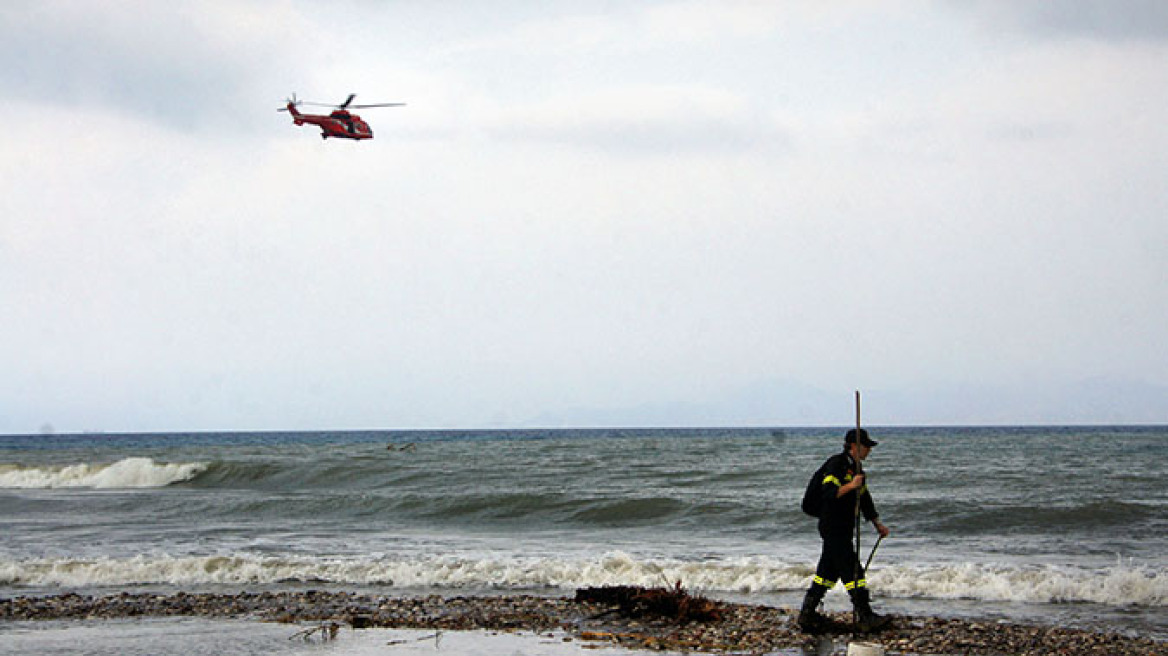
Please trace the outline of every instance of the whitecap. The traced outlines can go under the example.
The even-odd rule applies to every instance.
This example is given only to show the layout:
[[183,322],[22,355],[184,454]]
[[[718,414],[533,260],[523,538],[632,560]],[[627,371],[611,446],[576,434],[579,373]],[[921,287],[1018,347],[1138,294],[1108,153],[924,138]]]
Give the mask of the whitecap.
[[0,489],[34,489],[79,488],[111,489],[122,488],[157,488],[192,479],[207,469],[208,464],[200,462],[186,463],[158,463],[147,457],[131,457],[111,463],[84,463],[62,466],[28,466],[8,465],[0,466]]

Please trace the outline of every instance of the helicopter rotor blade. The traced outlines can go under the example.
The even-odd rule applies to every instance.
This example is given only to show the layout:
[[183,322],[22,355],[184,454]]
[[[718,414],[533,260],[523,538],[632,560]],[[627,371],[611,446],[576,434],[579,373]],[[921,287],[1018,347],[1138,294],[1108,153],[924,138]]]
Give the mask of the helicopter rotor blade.
[[[340,105],[308,101],[301,101],[297,99],[295,93],[286,102],[296,106],[306,106],[331,108],[340,110],[353,109],[359,109],[385,107],[399,107],[406,106],[406,103],[391,103],[365,104],[355,105],[351,104],[356,94],[350,94],[346,100]],[[276,111],[289,111],[285,108],[280,108]]]
[[384,103],[380,104],[372,104],[354,105],[350,105],[350,108],[358,108],[356,109],[365,108],[388,107],[397,107],[406,106],[406,103]]

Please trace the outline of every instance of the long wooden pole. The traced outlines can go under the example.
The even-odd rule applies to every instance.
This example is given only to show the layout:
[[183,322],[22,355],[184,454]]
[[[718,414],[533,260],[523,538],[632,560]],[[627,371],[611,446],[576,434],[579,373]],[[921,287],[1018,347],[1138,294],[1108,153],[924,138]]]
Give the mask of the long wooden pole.
[[[860,574],[859,556],[861,552],[861,537],[860,502],[863,486],[856,491],[856,500],[854,512],[855,536],[855,569],[852,581],[857,594]],[[863,475],[863,470],[860,456],[861,434],[861,398],[859,390],[855,390],[855,401],[856,439],[854,443],[854,456],[857,475]],[[858,626],[858,611],[853,603],[853,624]]]

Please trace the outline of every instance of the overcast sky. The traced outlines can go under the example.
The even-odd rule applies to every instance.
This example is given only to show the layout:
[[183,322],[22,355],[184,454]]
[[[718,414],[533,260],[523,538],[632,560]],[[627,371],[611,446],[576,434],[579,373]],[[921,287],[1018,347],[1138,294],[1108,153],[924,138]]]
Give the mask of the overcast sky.
[[[845,425],[852,421],[852,389],[864,390],[866,420],[875,424],[1168,422],[1168,4],[1159,1],[783,2],[65,2],[16,0],[0,5],[0,99],[6,127],[0,154],[0,432],[648,425]],[[361,142],[331,140],[275,111],[291,93],[316,102],[407,102],[404,108],[362,110],[377,138]]]

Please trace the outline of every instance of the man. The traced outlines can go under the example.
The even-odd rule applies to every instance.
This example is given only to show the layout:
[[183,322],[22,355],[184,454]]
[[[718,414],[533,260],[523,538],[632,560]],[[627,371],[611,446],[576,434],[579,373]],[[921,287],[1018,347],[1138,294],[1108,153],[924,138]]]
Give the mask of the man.
[[814,578],[806,594],[798,620],[799,625],[805,632],[814,632],[824,625],[825,619],[817,610],[826,593],[839,581],[843,581],[856,611],[858,630],[866,632],[876,630],[887,624],[889,619],[873,612],[863,570],[859,563],[854,546],[856,496],[860,497],[860,509],[864,517],[872,523],[881,537],[887,537],[891,531],[880,522],[871,496],[865,486],[859,463],[866,459],[877,442],[871,439],[865,429],[847,431],[843,452],[829,458],[815,475],[819,480],[818,531],[823,541],[822,550]]

